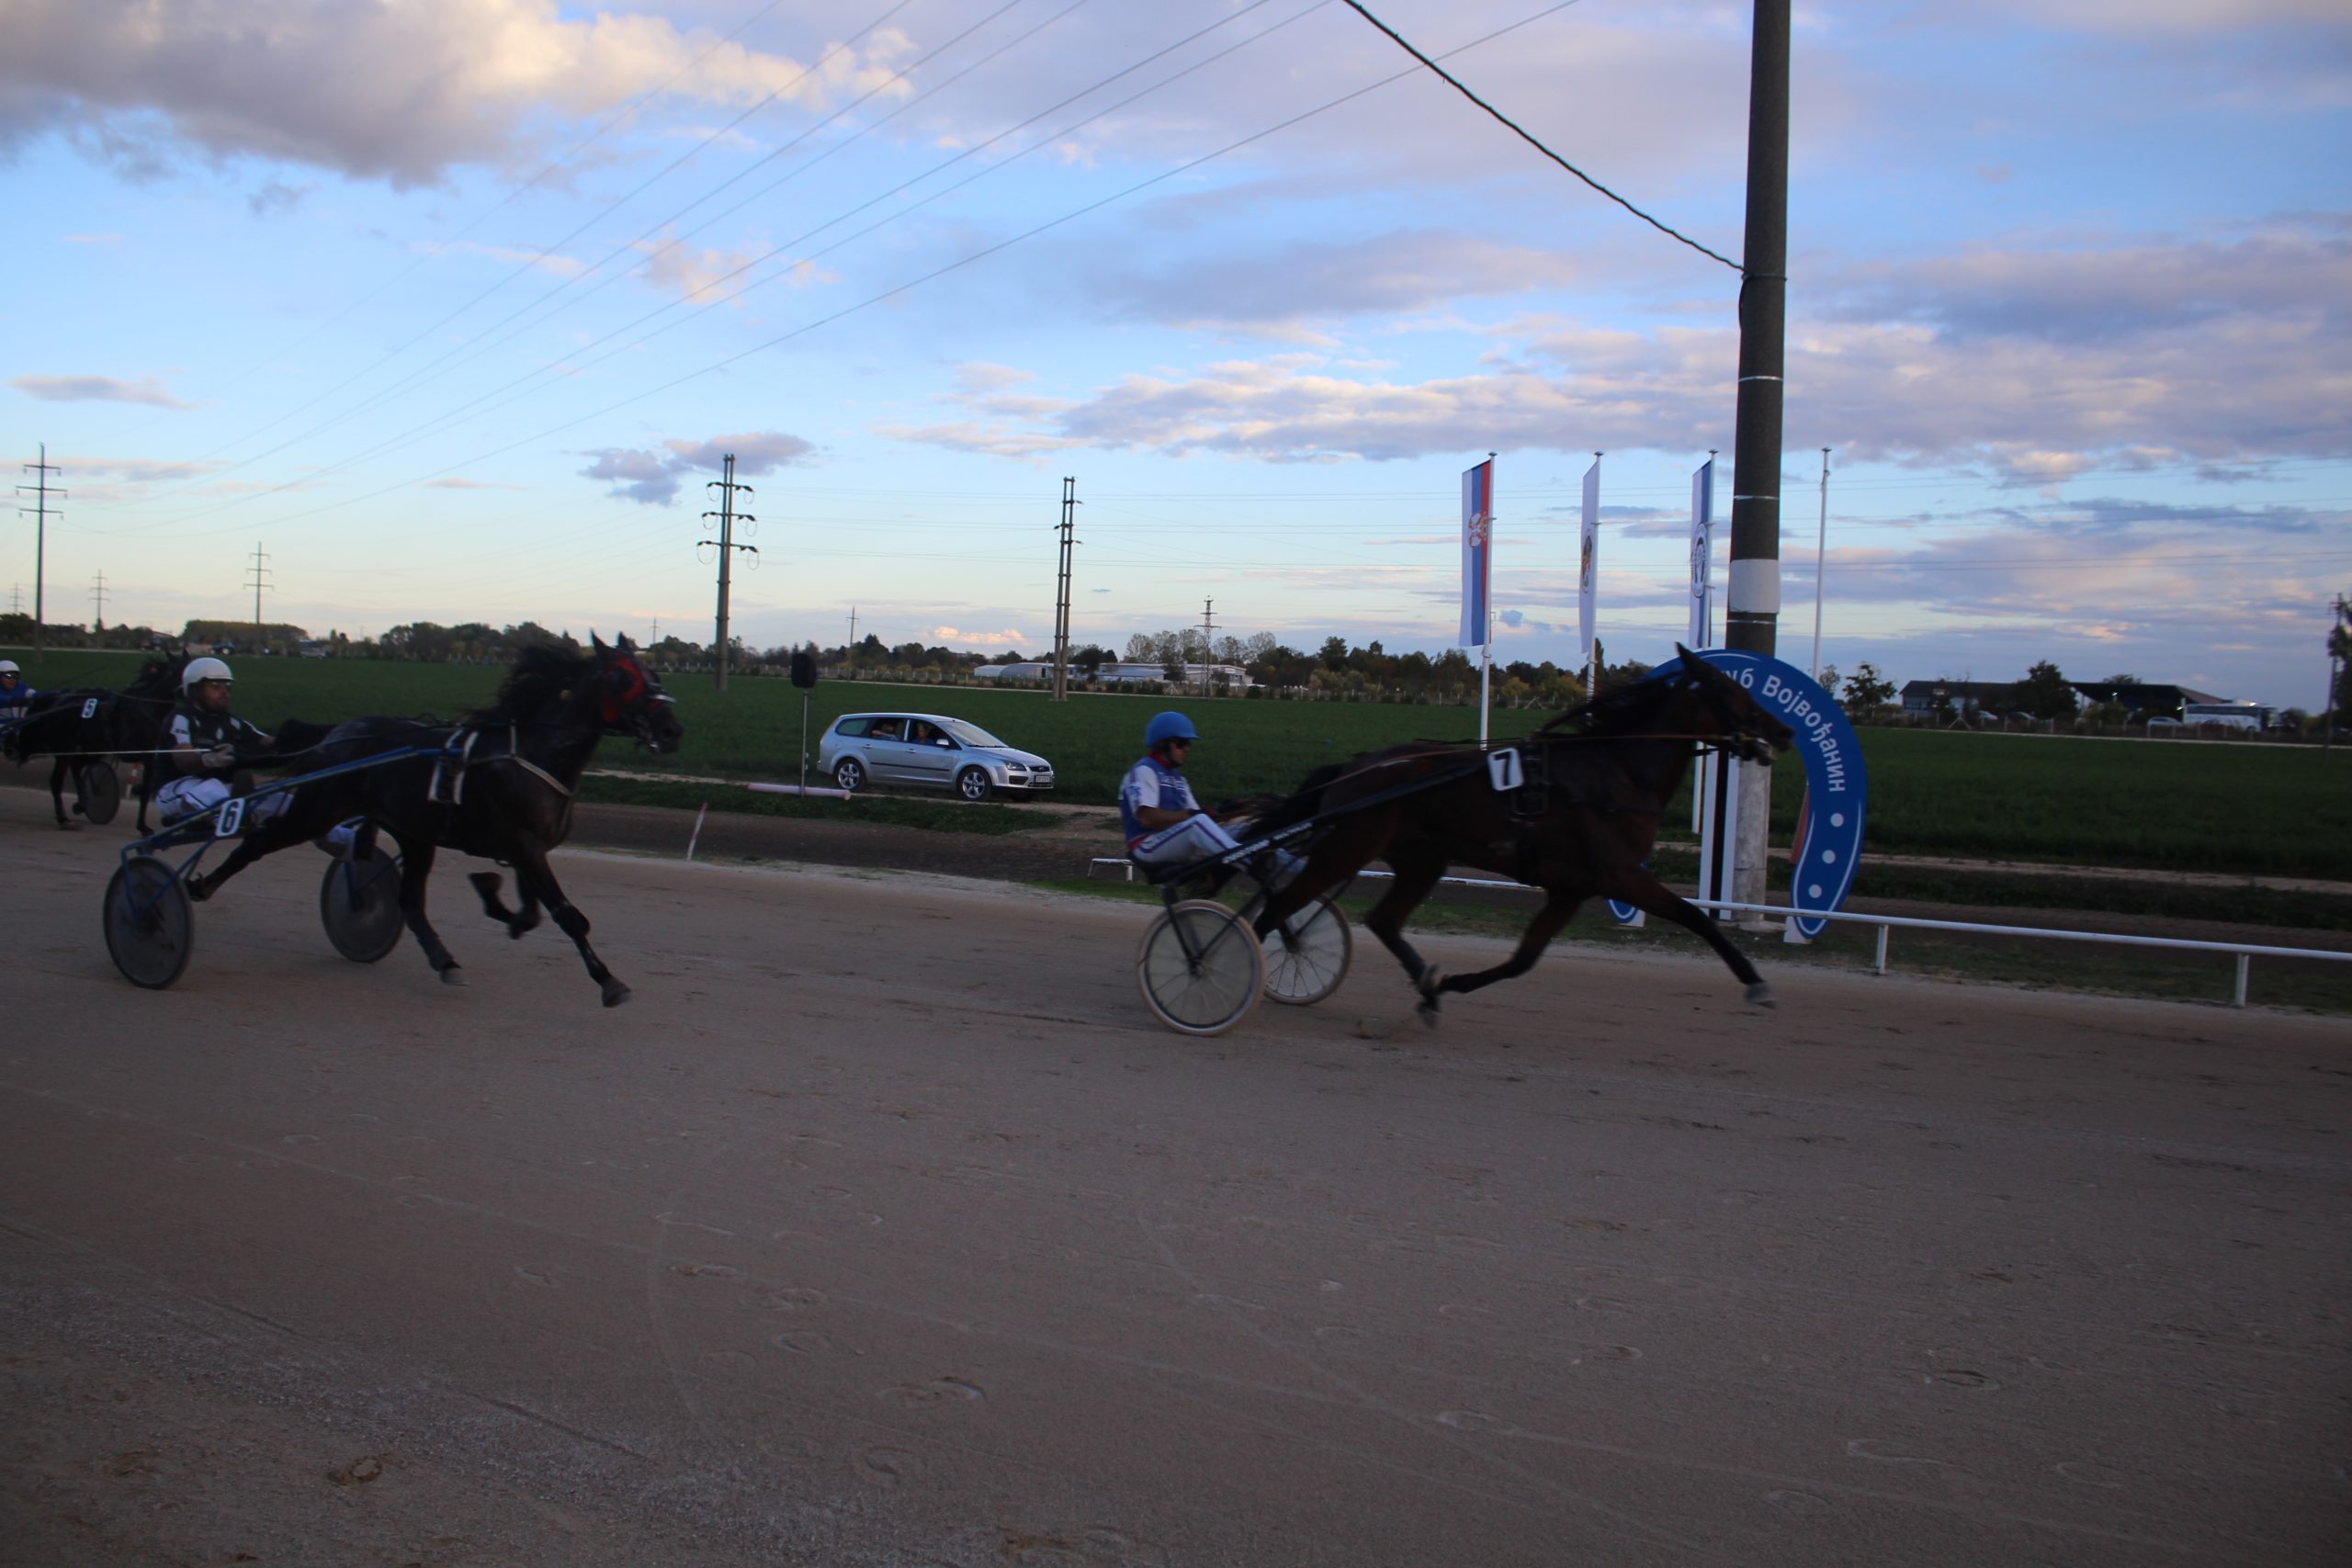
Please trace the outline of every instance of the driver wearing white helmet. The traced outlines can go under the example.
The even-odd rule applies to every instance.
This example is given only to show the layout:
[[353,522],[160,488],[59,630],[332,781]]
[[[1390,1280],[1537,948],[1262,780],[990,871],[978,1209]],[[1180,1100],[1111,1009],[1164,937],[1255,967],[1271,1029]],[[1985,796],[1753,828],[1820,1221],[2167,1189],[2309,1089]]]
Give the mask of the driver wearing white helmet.
[[[229,712],[232,672],[222,660],[205,656],[189,661],[182,674],[183,699],[167,722],[160,767],[167,779],[155,793],[155,804],[166,824],[210,809],[251,786],[237,776],[242,769],[268,756],[272,738]],[[285,807],[286,795],[271,797],[251,820],[258,820]]]
[[11,660],[0,660],[0,721],[22,717],[28,705],[38,694],[23,680],[18,665]]

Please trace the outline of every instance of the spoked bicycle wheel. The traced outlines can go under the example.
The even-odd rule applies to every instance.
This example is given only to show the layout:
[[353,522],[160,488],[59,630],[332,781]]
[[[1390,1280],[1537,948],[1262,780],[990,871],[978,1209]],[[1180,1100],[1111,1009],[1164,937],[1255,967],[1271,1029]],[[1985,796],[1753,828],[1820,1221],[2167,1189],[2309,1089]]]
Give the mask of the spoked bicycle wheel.
[[1207,1036],[1222,1034],[1238,1024],[1256,1007],[1266,978],[1264,954],[1247,920],[1222,905],[1209,900],[1187,900],[1163,912],[1144,933],[1136,955],[1138,984],[1148,1006],[1163,1024],[1182,1033]]
[[373,964],[396,949],[405,926],[400,901],[401,868],[399,857],[380,846],[366,859],[334,860],[328,865],[320,891],[320,913],[327,938],[340,954],[356,963]]
[[1351,934],[1347,918],[1329,897],[1318,898],[1262,940],[1266,969],[1264,987],[1268,999],[1283,1005],[1305,1006],[1321,1001],[1337,989],[1347,971],[1351,958]]
[[76,772],[77,792],[85,819],[94,825],[104,826],[114,820],[120,800],[120,779],[112,761],[98,761],[84,763]]
[[192,951],[193,924],[192,906],[175,873],[155,858],[141,856],[126,862],[111,878],[105,895],[103,921],[108,953],[122,974],[134,984],[146,988],[167,988],[184,973]]

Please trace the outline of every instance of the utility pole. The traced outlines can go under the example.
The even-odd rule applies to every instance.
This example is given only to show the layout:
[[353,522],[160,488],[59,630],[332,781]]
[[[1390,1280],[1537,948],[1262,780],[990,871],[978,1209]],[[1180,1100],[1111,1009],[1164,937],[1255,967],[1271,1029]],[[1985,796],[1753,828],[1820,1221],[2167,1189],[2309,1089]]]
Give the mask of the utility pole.
[[2352,660],[2352,604],[2344,593],[2337,593],[2334,604],[2335,618],[2328,639],[2329,674],[2323,728],[2323,750],[2331,748],[2344,708],[2345,665]]
[[1204,600],[1203,628],[1203,678],[1202,694],[1205,699],[1210,694],[1211,677],[1214,657],[1214,632],[1213,600]]
[[[44,442],[39,448],[40,457],[35,464],[21,466],[36,472],[36,480],[30,487],[20,482],[17,487],[19,492],[28,488],[36,490],[37,501],[34,511],[37,520],[36,570],[33,651],[36,663],[41,662],[43,648],[45,527],[48,516],[47,501],[51,491],[47,482],[47,474],[61,470],[46,462],[46,449]],[[68,492],[61,490],[55,492],[62,498]],[[18,505],[20,513],[26,509]]]
[[735,455],[726,454],[723,459],[723,479],[707,482],[707,488],[720,488],[721,508],[716,513],[706,511],[702,515],[706,519],[715,516],[720,518],[719,538],[698,541],[700,546],[716,546],[718,552],[717,641],[718,656],[715,675],[716,690],[723,693],[727,687],[730,651],[729,622],[732,554],[738,549],[757,555],[756,547],[736,544],[731,537],[735,522],[756,523],[756,517],[733,510],[734,492],[752,493],[752,487],[733,481]]
[[103,609],[105,601],[107,596],[104,578],[103,568],[96,571],[92,595],[94,604],[94,632],[104,633]]
[[1058,530],[1058,566],[1055,639],[1055,669],[1052,701],[1067,700],[1067,676],[1069,659],[1069,644],[1075,508],[1079,503],[1075,495],[1075,477],[1065,477]]
[[846,655],[847,671],[852,679],[854,674],[854,660],[857,645],[855,628],[857,618],[856,607],[853,605],[849,619],[850,629]]
[[256,654],[265,645],[262,599],[266,577],[275,574],[264,565],[267,558],[261,544],[257,542],[253,559],[254,565],[248,569],[252,579],[250,583],[254,594],[254,638]]
[[[1731,649],[1775,657],[1780,605],[1780,504],[1784,395],[1791,0],[1755,0],[1751,58],[1745,240],[1738,315],[1740,330],[1735,439],[1735,487],[1724,641]],[[1760,766],[1741,766],[1732,897],[1739,903],[1764,903],[1770,773]]]

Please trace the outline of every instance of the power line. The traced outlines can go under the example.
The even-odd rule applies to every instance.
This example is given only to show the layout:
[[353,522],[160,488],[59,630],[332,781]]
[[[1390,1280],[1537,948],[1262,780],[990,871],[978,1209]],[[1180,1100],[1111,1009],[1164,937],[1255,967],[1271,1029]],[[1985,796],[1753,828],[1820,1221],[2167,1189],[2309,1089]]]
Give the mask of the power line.
[[[438,469],[368,492],[277,517],[279,523],[300,521],[452,474],[615,412],[764,353],[991,256],[1342,106],[1414,73],[1409,68],[1374,81],[1137,182],[925,272],[740,352],[606,406]],[[1445,59],[1481,46],[1577,2],[1573,0],[1560,2],[1448,51]],[[229,528],[185,536],[204,537],[235,530]]]
[[[559,374],[575,374],[592,368],[623,354],[634,352],[658,337],[722,304],[740,299],[752,291],[789,273],[789,267],[747,285],[730,296],[711,301],[698,308],[691,314],[601,355],[594,358],[582,357],[616,339],[684,306],[694,299],[723,285],[749,271],[787,253],[803,243],[891,197],[905,191],[969,158],[975,157],[998,142],[1029,127],[1046,115],[1078,101],[1179,49],[1246,16],[1266,4],[1270,0],[1252,0],[1237,12],[1202,28],[1105,77],[1009,127],[985,141],[967,148],[930,168],[901,182],[888,190],[857,204],[754,257],[695,288],[692,293],[650,310],[583,345],[575,346],[560,358],[515,378],[472,399],[444,413],[433,415],[405,430],[350,455],[327,467],[322,472],[333,472],[346,468],[369,458],[414,445],[417,441],[443,432],[477,412],[485,412],[510,405],[530,396],[535,396],[548,389],[547,385],[532,386],[544,378]],[[1103,117],[1163,89],[1194,72],[1223,60],[1240,50],[1261,40],[1328,4],[1328,0],[1314,0],[1313,4],[1290,17],[1227,48],[1195,62],[1125,98],[1105,106],[1045,136],[1028,147],[995,164],[983,168],[967,178],[931,193],[878,220],[837,240],[803,257],[797,258],[791,265],[796,267],[802,261],[812,261],[833,253],[845,245],[873,233],[884,227],[1002,169],[1041,149],[1056,145],[1077,130]],[[314,482],[320,472],[314,471],[300,480],[290,481],[228,500],[208,508],[183,515],[175,521],[191,521],[249,503],[271,494],[278,493],[300,484]],[[299,440],[334,427],[400,389],[396,387],[379,394],[342,415],[314,427]],[[655,232],[707,197],[750,171],[747,169],[729,178],[711,192],[689,204],[671,219],[648,230],[638,238]],[[519,310],[452,352],[458,352],[468,346],[481,344],[483,337],[512,321],[524,311]],[[1004,47],[1009,49],[1026,39],[1075,9],[1074,6],[1053,17]],[[901,76],[966,37],[980,24],[976,24],[976,28],[957,36],[899,73]],[[559,309],[570,309],[581,303],[622,276],[616,274],[597,285],[585,295]],[[600,269],[615,255],[622,254],[638,243],[633,241],[630,245],[620,247],[581,274],[583,277]],[[803,170],[797,170],[746,198],[746,202],[772,191]],[[573,278],[549,291],[535,303],[543,303],[553,299],[579,279]],[[500,345],[496,343],[482,345],[473,358]],[[740,202],[737,207],[714,216],[713,221],[741,209]],[[553,318],[551,313],[530,325],[539,325]],[[760,161],[765,163],[779,155],[787,147]],[[1389,80],[1399,79],[1411,73],[1407,71]],[[1001,49],[987,58],[992,59],[1005,51]],[[442,360],[434,362],[435,366],[445,363],[448,356],[445,355]],[[1009,6],[983,20],[992,19]],[[499,342],[511,341],[514,333]],[[416,372],[405,385],[413,384]],[[1564,0],[1564,4],[1573,4],[1576,0]],[[821,123],[831,123],[831,118],[838,118],[837,115]],[[969,68],[957,75],[968,74]],[[842,112],[855,105],[846,106]],[[532,308],[527,306],[522,309],[526,310]],[[1563,7],[1555,5],[1555,10]],[[830,152],[822,156],[831,156]]]
[[1741,265],[1666,225],[1581,171],[1486,101],[1372,13],[1358,0],[1342,1],[1433,73],[1543,154],[1597,192],[1670,238],[1738,272],[1745,272]]

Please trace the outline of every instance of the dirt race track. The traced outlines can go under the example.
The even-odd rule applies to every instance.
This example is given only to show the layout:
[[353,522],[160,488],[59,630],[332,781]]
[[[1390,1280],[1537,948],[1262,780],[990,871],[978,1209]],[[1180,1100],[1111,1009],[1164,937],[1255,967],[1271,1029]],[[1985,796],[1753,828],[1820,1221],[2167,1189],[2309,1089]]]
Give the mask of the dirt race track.
[[[1316,1010],[1264,1009],[1226,1040],[1180,1038],[1149,1021],[1130,972],[1146,911],[970,882],[567,854],[558,863],[637,1001],[610,1012],[552,930],[510,944],[445,864],[435,908],[472,984],[442,987],[409,944],[371,968],[333,955],[315,913],[321,857],[282,856],[197,910],[197,964],[173,991],[137,991],[107,961],[98,908],[121,831],[54,833],[36,795],[1,796],[7,1005],[0,1048],[0,1556],[6,1564],[1137,1565],[2338,1564],[2352,1536],[2352,1034],[2343,1021],[1784,970],[1777,1011],[1750,1011],[1713,961],[1556,953],[1528,978],[1450,1003],[1443,1029],[1363,1039],[1357,1020],[1406,1012],[1404,982],[1369,943],[1340,996]],[[1431,939],[1449,969],[1488,963],[1496,943]]]

